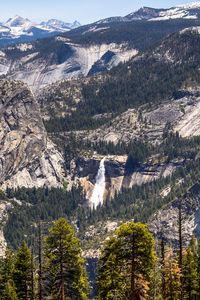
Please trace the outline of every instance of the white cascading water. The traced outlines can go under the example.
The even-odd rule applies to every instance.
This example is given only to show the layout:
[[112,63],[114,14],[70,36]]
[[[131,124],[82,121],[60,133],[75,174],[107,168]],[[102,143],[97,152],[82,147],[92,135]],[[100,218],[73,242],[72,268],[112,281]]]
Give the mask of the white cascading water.
[[99,204],[103,204],[105,188],[106,183],[105,180],[105,158],[103,158],[100,162],[99,169],[96,177],[96,181],[92,195],[90,199],[90,206],[92,209],[96,209]]

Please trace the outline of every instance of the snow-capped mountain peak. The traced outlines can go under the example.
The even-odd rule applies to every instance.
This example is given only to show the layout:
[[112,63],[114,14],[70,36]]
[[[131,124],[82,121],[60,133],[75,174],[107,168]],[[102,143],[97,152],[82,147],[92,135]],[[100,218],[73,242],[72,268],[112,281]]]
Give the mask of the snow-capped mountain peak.
[[75,28],[82,26],[80,25],[82,24],[78,21],[76,20],[71,24],[72,26],[70,27]]
[[26,25],[31,23],[31,21],[29,19],[21,17],[22,16],[16,15],[15,17],[11,18],[8,19],[4,24],[5,26],[12,27],[17,27]]
[[24,18],[16,14],[13,18],[9,18],[6,22],[0,22],[0,41],[1,45],[7,45],[10,43],[25,41],[32,41],[37,39],[46,37],[65,32],[80,26],[80,24],[77,20],[73,23],[68,23],[58,20],[54,19],[48,20],[50,21],[40,23],[40,24],[33,22],[26,18]]
[[82,25],[77,21],[72,22],[74,23],[69,23],[65,22],[55,19],[51,19],[46,22],[43,22],[39,25],[44,26],[45,29],[60,31],[62,32],[76,28]]
[[172,7],[168,9],[158,9],[147,7],[143,7],[137,11],[130,14],[125,17],[126,18],[130,21],[131,20],[137,20],[135,19],[144,20],[159,21],[173,19],[196,19],[200,18],[200,1],[196,1],[191,3],[179,5]]
[[200,10],[200,1],[197,1],[195,2],[184,4],[177,5],[176,7],[179,7],[185,9],[198,9],[199,8]]
[[115,17],[109,18],[96,22],[96,24],[102,24],[114,22],[126,22],[139,20],[154,21],[163,21],[173,19],[199,19],[200,17],[200,1],[195,1],[197,2],[193,2],[186,4],[178,5],[167,9],[163,9],[148,7],[142,7],[138,10],[131,13],[123,17]]

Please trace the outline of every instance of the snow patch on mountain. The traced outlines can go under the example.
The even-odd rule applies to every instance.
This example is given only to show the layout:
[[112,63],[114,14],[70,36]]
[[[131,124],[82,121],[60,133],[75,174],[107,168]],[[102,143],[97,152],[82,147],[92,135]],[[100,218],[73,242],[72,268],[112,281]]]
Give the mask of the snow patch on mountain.
[[104,31],[110,28],[111,27],[100,27],[95,26],[91,27],[87,30],[82,33],[82,35],[86,34],[90,32],[95,32]]
[[30,50],[34,47],[33,46],[32,44],[27,44],[26,43],[22,44],[16,45],[16,48],[23,52],[28,51],[26,50]]
[[0,23],[0,41],[4,42],[8,44],[9,44],[9,41],[15,40],[20,41],[21,38],[25,39],[26,37],[28,41],[42,37],[46,37],[50,35],[58,33],[62,33],[78,27],[82,25],[77,21],[76,21],[72,23],[67,23],[59,20],[53,19],[46,22],[43,22],[39,24],[35,22],[33,22],[26,18],[17,15],[14,17],[9,19],[5,22]]
[[55,19],[51,19],[46,22],[42,22],[40,25],[44,28],[48,30],[58,31],[60,32],[64,32],[69,30],[74,29],[81,26],[81,24],[77,21],[72,22],[74,23],[68,23]]
[[2,51],[0,51],[0,57],[5,57],[5,53]]
[[[180,18],[187,19],[197,19],[200,12],[200,1],[197,2],[189,3],[188,4],[178,5],[174,7],[167,9],[162,10],[162,9],[158,12],[158,16],[148,19],[151,21],[159,21],[173,19],[182,19]],[[199,9],[199,13],[198,11]]]
[[114,17],[101,20],[97,22],[94,23],[97,24],[106,24],[114,22],[128,22],[137,20],[158,21],[163,21],[173,19],[198,19],[200,16],[200,1],[195,2],[181,5],[179,5],[175,6],[168,9],[162,9],[147,7],[143,7],[138,10],[131,13],[123,17]]
[[184,4],[177,5],[177,7],[179,7],[183,9],[196,9],[200,8],[200,1],[197,1],[195,2]]
[[183,34],[186,32],[192,32],[200,34],[200,26],[196,26],[194,27],[190,27],[182,30],[180,33]]

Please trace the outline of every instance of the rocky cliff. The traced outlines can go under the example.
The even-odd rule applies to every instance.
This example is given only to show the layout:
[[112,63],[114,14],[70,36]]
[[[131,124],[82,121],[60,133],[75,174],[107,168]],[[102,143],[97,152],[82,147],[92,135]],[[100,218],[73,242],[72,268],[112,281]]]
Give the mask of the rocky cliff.
[[68,38],[59,36],[45,41],[38,41],[34,43],[25,44],[21,44],[3,49],[0,53],[0,75],[6,75],[8,78],[21,80],[25,82],[35,91],[49,84],[66,78],[70,79],[81,75],[85,76],[92,72],[92,74],[102,71],[109,70],[120,63],[128,60],[136,55],[138,51],[132,48],[130,49],[127,44],[118,44],[114,43],[97,45],[84,45],[72,43]]
[[0,80],[0,142],[1,146],[0,151],[0,183],[2,188],[22,186],[29,187],[35,186],[37,187],[46,185],[55,186],[62,184],[62,178],[64,177],[63,164],[63,160],[61,155],[56,149],[53,144],[48,138],[40,114],[38,106],[32,94],[26,85],[17,81]]
[[173,243],[177,245],[179,238],[179,229],[178,225],[179,219],[179,211],[181,210],[183,240],[184,244],[188,244],[190,241],[192,236],[196,234],[198,237],[200,234],[200,183],[198,182],[192,186],[184,196],[177,199],[157,212],[150,220],[150,229],[159,239],[163,238],[167,241],[171,241]]
[[77,160],[76,164],[77,166],[75,173],[85,193],[88,200],[90,200],[93,192],[96,181],[96,177],[102,158],[105,158],[105,182],[104,199],[112,199],[116,193],[120,191],[124,188],[126,189],[131,188],[136,185],[140,185],[157,180],[162,177],[170,176],[177,169],[177,164],[173,163],[163,164],[142,164],[136,168],[132,170],[127,170],[126,166],[127,156],[125,155],[122,156],[112,155],[103,156],[99,155],[95,155],[91,158],[85,158],[83,157]]

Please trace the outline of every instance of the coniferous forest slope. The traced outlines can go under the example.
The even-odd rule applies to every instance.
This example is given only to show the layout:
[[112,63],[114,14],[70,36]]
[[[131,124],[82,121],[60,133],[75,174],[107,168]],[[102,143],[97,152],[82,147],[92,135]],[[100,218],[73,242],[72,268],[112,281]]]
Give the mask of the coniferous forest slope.
[[[51,125],[56,131],[56,123],[57,121],[58,130],[62,130],[86,129],[89,122],[89,128],[96,120],[90,118],[95,115],[112,113],[113,114],[118,114],[130,108],[136,108],[144,104],[155,104],[160,103],[176,95],[177,90],[186,88],[190,85],[199,83],[199,57],[200,37],[198,29],[194,28],[179,32],[171,35],[165,39],[156,47],[133,59],[126,63],[114,68],[107,74],[89,78],[80,86],[78,81],[77,86],[81,92],[78,97],[80,101],[75,112],[65,118],[55,119],[49,121],[49,128],[47,123],[47,127],[51,132]],[[39,101],[45,101],[42,99],[39,97]],[[62,87],[65,84],[61,83]]]
[[[0,56],[1,77],[0,82],[0,254],[3,258],[0,263],[0,299],[36,299],[42,295],[42,299],[157,299],[198,299],[200,295],[200,248],[198,239],[200,235],[200,185],[199,180],[200,168],[200,19],[180,19],[159,21],[137,20],[113,20],[107,24],[99,22],[79,28],[55,37],[1,49]],[[144,11],[153,14],[160,12]]]

